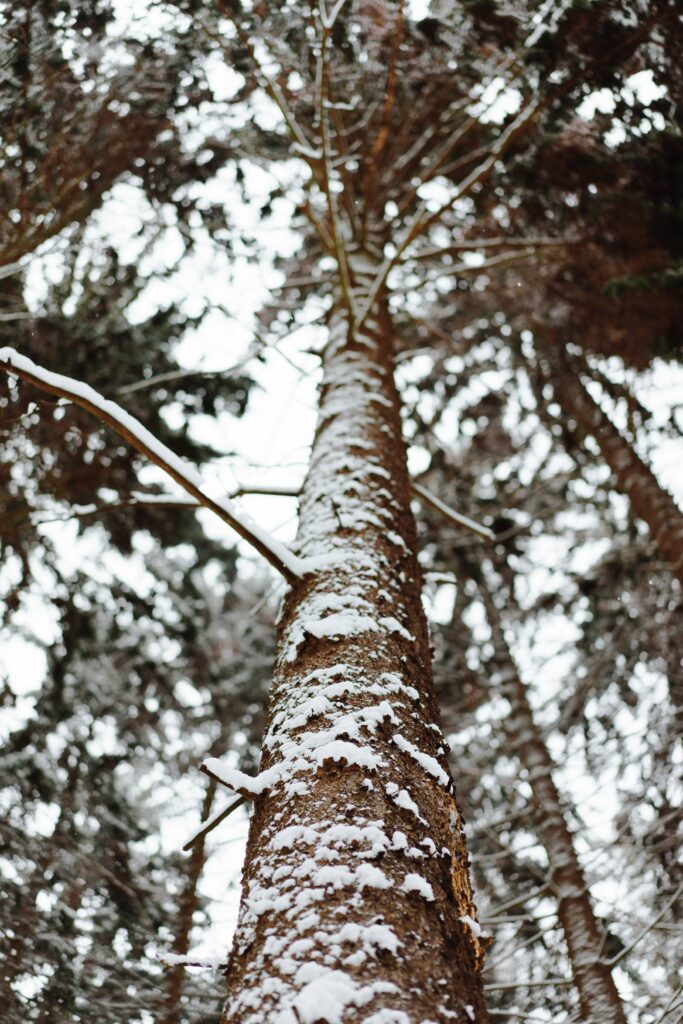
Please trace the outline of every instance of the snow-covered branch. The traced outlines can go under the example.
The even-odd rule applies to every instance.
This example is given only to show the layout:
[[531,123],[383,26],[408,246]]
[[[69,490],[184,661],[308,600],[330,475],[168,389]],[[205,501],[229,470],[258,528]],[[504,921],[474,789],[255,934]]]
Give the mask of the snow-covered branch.
[[213,498],[206,493],[205,486],[195,468],[184,461],[162,443],[136,419],[114,402],[105,398],[87,384],[69,377],[48,371],[11,348],[1,348],[0,353],[0,369],[29,381],[42,390],[73,402],[91,413],[127,440],[134,448],[161,468],[200,504],[212,511],[230,526],[290,582],[304,574],[304,564],[287,547],[276,540],[226,499]]
[[468,517],[452,509],[420,484],[413,482],[411,486],[412,492],[424,503],[428,505],[455,524],[463,527],[483,538],[491,541],[496,539],[496,534],[490,529],[477,523]]

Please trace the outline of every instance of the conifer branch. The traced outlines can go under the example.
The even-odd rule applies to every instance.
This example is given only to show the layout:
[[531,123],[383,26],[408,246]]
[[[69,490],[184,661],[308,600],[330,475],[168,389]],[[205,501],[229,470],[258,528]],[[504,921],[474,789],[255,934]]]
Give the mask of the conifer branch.
[[163,470],[203,506],[210,509],[249,543],[290,583],[303,574],[303,564],[286,546],[277,541],[224,499],[215,499],[206,494],[203,482],[194,467],[186,463],[160,441],[136,419],[115,403],[105,398],[87,384],[69,377],[48,371],[9,347],[0,350],[0,369],[24,379],[42,390],[73,402],[91,413],[125,439],[138,451]]

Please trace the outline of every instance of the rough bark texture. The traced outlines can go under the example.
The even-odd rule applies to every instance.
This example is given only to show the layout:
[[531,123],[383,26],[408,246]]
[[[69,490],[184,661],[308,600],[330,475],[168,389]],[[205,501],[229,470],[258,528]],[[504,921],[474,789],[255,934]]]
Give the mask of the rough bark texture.
[[[448,767],[433,687],[427,626],[420,599],[420,577],[397,395],[393,379],[392,328],[383,308],[351,337],[341,304],[331,318],[318,425],[300,509],[299,550],[313,570],[286,595],[279,628],[279,646],[262,761],[248,843],[238,928],[228,967],[228,999],[223,1020],[232,1024],[313,1024],[317,1021],[374,1024],[488,1021],[481,985],[481,951],[470,884],[465,842]],[[355,287],[363,287],[362,262],[357,257]]]
[[528,773],[527,780],[532,790],[538,833],[548,856],[552,889],[558,900],[558,918],[566,939],[574,981],[580,1000],[581,1020],[589,1024],[626,1024],[624,1009],[609,966],[600,960],[604,942],[602,931],[594,915],[587,886],[567,823],[561,798],[553,780],[556,767],[535,721],[526,691],[506,641],[499,613],[487,584],[481,584],[480,590],[486,609],[497,661],[506,673],[499,690],[511,704],[511,714],[507,722],[507,731],[510,737],[510,753],[516,755]]
[[550,370],[551,382],[557,398],[565,413],[576,421],[581,433],[593,436],[597,442],[620,490],[629,498],[634,513],[646,523],[664,559],[670,564],[672,571],[683,584],[683,515],[668,492],[661,486],[652,472],[645,464],[586,390],[580,378],[577,366],[557,348],[548,346],[543,352]]

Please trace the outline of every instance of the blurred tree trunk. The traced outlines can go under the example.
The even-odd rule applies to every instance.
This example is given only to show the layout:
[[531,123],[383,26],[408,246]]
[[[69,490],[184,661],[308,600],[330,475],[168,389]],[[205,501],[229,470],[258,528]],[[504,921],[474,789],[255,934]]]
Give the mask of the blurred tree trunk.
[[672,571],[683,584],[683,516],[670,495],[659,483],[654,475],[588,392],[580,376],[578,364],[557,345],[543,345],[542,354],[549,371],[549,378],[558,401],[566,415],[575,420],[581,434],[594,437],[619,489],[629,498],[634,513],[646,523],[664,559],[669,563]]
[[552,889],[558,901],[558,918],[566,939],[573,978],[579,995],[582,1020],[589,1024],[626,1024],[624,1009],[609,967],[601,959],[604,942],[604,933],[594,915],[587,886],[567,823],[565,808],[553,779],[556,768],[543,736],[535,721],[526,690],[506,640],[501,616],[488,583],[480,573],[478,582],[492,636],[496,662],[502,668],[503,682],[498,692],[510,702],[511,714],[507,721],[510,744],[509,752],[515,755],[528,773],[527,780],[532,792],[539,837],[548,856]]

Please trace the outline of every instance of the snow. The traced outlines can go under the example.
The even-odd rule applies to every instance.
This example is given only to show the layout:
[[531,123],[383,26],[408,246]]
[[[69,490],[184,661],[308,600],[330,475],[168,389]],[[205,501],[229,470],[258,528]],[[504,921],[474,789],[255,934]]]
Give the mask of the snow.
[[203,762],[202,767],[227,787],[235,791],[252,796],[260,795],[272,787],[281,778],[281,765],[260,773],[255,777],[249,776],[242,772],[225,764],[220,758],[210,757]]
[[310,633],[318,638],[329,637],[335,638],[355,635],[366,632],[376,631],[380,628],[375,620],[371,618],[351,613],[336,613],[328,616],[324,619],[315,621],[308,620],[304,622],[303,627],[306,632]]
[[434,902],[434,894],[431,884],[421,876],[414,873],[409,873],[406,876],[402,885],[402,891],[406,893],[416,892],[429,902]]
[[482,929],[479,923],[469,915],[464,915],[459,917],[459,920],[469,928],[474,936],[478,939],[482,934]]
[[389,632],[395,632],[411,642],[415,642],[415,638],[395,617],[384,617],[379,619],[379,623]]
[[357,869],[356,875],[360,889],[364,887],[382,889],[387,889],[392,887],[392,883],[382,871],[374,865],[365,863],[361,863]]
[[399,734],[394,734],[392,738],[393,742],[403,751],[409,754],[424,770],[438,781],[442,785],[449,789],[450,781],[447,774],[434,757],[418,750],[416,747]]
[[[384,1008],[373,1014],[369,1017],[365,1018],[363,1024],[411,1024],[408,1014],[403,1011],[392,1009]],[[436,1022],[424,1021],[420,1024],[434,1024]]]
[[[323,1021],[327,1024],[343,1024],[345,1011],[349,1006],[359,1007],[364,1006],[379,994],[396,992],[396,986],[386,982],[377,982],[373,984],[362,986],[347,974],[338,970],[323,970],[320,975],[305,984],[292,1002],[300,1024],[318,1024]],[[277,1024],[288,1024],[294,1018],[281,1016]],[[321,970],[317,965],[311,964],[306,966]]]
[[406,789],[399,789],[396,785],[396,791],[389,794],[389,786],[387,786],[387,793],[391,796],[398,807],[410,811],[421,822],[426,825],[426,821],[420,813],[417,806]]
[[185,955],[181,955],[168,952],[160,952],[157,957],[161,962],[169,966],[191,966],[215,969],[225,968],[226,957],[207,957],[203,955],[189,953]]

